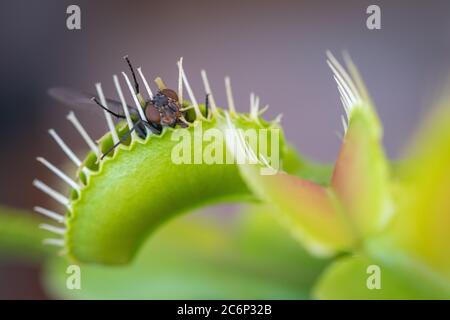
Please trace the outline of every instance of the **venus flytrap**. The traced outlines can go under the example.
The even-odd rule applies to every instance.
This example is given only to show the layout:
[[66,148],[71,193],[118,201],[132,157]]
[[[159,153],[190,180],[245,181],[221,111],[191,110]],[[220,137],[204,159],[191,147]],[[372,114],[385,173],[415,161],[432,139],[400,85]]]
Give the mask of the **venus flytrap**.
[[[255,166],[245,165],[239,167],[250,188],[261,198],[272,204],[279,212],[280,219],[308,248],[317,254],[330,255],[340,251],[350,250],[358,247],[365,238],[378,232],[388,223],[391,207],[388,183],[387,163],[382,150],[381,141],[382,133],[380,124],[356,68],[348,61],[351,77],[332,55],[328,53],[328,63],[334,73],[347,119],[343,118],[343,122],[345,134],[340,152],[334,168],[330,184],[325,186],[280,172],[272,176],[264,176],[257,173]],[[246,157],[253,158],[251,147],[241,140],[241,147]],[[260,166],[271,168],[262,157],[257,157]],[[227,125],[232,128],[233,124],[230,120]]]
[[[275,215],[305,247],[315,254],[334,255],[340,252],[351,253],[331,264],[314,288],[314,296],[321,299],[334,298],[360,299],[369,298],[410,298],[450,298],[450,255],[448,248],[450,241],[448,227],[450,222],[449,179],[450,148],[449,129],[450,114],[447,108],[437,113],[416,146],[413,157],[398,169],[395,176],[389,175],[388,164],[381,145],[382,129],[369,97],[358,72],[350,60],[346,58],[349,74],[329,52],[328,62],[334,74],[346,115],[343,122],[345,135],[329,184],[324,185],[281,172],[269,177],[258,173],[259,167],[271,167],[262,155],[257,156],[248,143],[241,138],[239,151],[247,158],[257,157],[257,165],[239,165],[240,172],[250,188],[258,197],[272,206]],[[379,284],[372,286],[367,283],[371,270],[379,270]],[[229,120],[228,127],[233,128],[233,123]]]
[[[227,115],[227,128],[235,134],[229,137],[228,146],[233,145],[229,142],[238,141],[238,147],[233,149],[237,157],[249,159],[247,163],[239,165],[242,176],[256,195],[270,204],[278,211],[281,222],[312,251],[317,254],[329,254],[335,250],[341,249],[349,246],[352,241],[349,230],[341,218],[339,205],[332,194],[325,188],[313,182],[308,181],[276,171],[262,155],[257,155],[247,142],[239,136],[239,132],[231,120],[231,116]],[[273,174],[267,175],[261,174],[261,169],[265,169]],[[252,161],[257,163],[252,166]]]
[[[130,113],[124,99],[124,95],[117,76],[112,77],[126,119],[115,125],[110,114],[104,111],[109,131],[95,143],[72,112],[67,117],[85,141],[91,150],[82,162],[53,129],[50,133],[62,150],[78,168],[78,177],[69,177],[42,157],[38,160],[67,183],[72,191],[70,196],[63,195],[37,179],[33,184],[68,209],[65,215],[38,206],[35,211],[54,219],[59,225],[44,224],[40,226],[56,236],[45,240],[45,243],[62,247],[62,253],[76,261],[106,264],[124,264],[131,260],[148,235],[171,217],[199,206],[220,201],[244,201],[256,200],[242,179],[235,164],[212,164],[201,162],[181,163],[174,161],[173,154],[178,142],[177,136],[186,136],[197,143],[185,153],[192,159],[197,159],[197,152],[201,153],[213,143],[196,137],[198,128],[219,132],[226,112],[217,107],[205,71],[201,73],[206,92],[212,105],[207,116],[205,106],[198,103],[184,71],[181,58],[178,63],[179,75],[179,100],[183,99],[184,88],[190,101],[183,101],[183,106],[187,111],[186,118],[187,128],[175,128],[165,127],[159,136],[147,130],[145,138],[131,131],[136,120]],[[229,112],[235,126],[245,130],[267,129],[273,124],[260,119],[263,110],[259,110],[259,98],[253,99],[249,116],[237,113],[228,76],[225,81]],[[128,75],[121,73],[138,112],[136,116],[145,119],[144,98],[139,94],[135,94]],[[140,68],[137,69],[149,97],[154,96]],[[101,105],[108,107],[99,82],[96,86]],[[103,158],[98,158],[121,140],[125,140]],[[283,151],[283,139],[277,136],[277,146]],[[158,77],[156,81],[160,89],[166,85]],[[225,145],[218,145],[222,149],[226,151]]]
[[[378,203],[379,219],[372,221],[377,230],[373,233],[369,233],[360,249],[355,251],[354,255],[340,259],[330,266],[316,286],[315,293],[316,298],[374,299],[448,299],[450,295],[450,253],[449,249],[450,239],[448,229],[450,222],[450,189],[448,185],[450,156],[450,109],[447,97],[432,114],[417,136],[412,141],[404,161],[396,167],[396,173],[390,177],[389,184],[384,186],[384,193],[391,193],[389,199],[393,205]],[[380,266],[382,286],[382,290],[368,290],[363,284],[362,274],[367,277],[366,270],[369,264]],[[382,200],[381,184],[374,196]],[[338,290],[339,286],[346,290]]]
[[351,76],[343,68],[333,56],[328,52],[328,63],[333,71],[348,119],[344,138],[332,176],[331,185],[345,208],[354,230],[361,239],[377,233],[388,223],[392,213],[392,203],[390,198],[388,168],[382,145],[382,129],[370,98],[358,72],[348,57],[346,59]]
[[[70,194],[61,193],[48,184],[36,179],[33,184],[58,202],[64,211],[35,207],[36,212],[55,222],[51,223],[35,218],[33,222],[7,214],[0,216],[0,250],[43,258],[48,256],[48,246],[36,246],[43,234],[54,234],[43,243],[60,247],[62,253],[77,261],[92,263],[83,265],[83,291],[67,291],[65,285],[66,260],[54,256],[48,263],[47,284],[58,297],[111,298],[163,298],[160,288],[168,289],[166,298],[303,298],[308,297],[341,299],[413,299],[450,298],[450,260],[448,227],[450,223],[449,181],[450,145],[450,114],[447,99],[411,144],[407,160],[395,166],[395,174],[390,173],[381,143],[382,128],[370,98],[354,65],[345,57],[347,69],[343,68],[332,55],[328,53],[328,63],[333,72],[344,108],[343,125],[345,133],[338,157],[333,168],[306,161],[285,144],[277,119],[271,122],[262,120],[259,97],[250,94],[250,113],[237,113],[229,79],[224,79],[229,111],[217,107],[206,73],[200,72],[211,105],[208,115],[204,106],[198,103],[182,67],[182,58],[178,63],[178,95],[186,115],[187,128],[165,128],[160,135],[149,132],[144,136],[134,132],[101,161],[100,156],[131,130],[137,118],[143,116],[143,95],[136,96],[127,74],[123,77],[138,112],[130,115],[117,75],[112,78],[126,119],[115,125],[106,115],[109,132],[95,143],[72,111],[67,117],[91,150],[84,159],[78,157],[53,129],[48,132],[78,170],[76,177],[69,176],[44,157],[36,158],[70,188]],[[205,221],[193,223],[178,218],[162,238],[158,235],[146,245],[140,256],[130,268],[110,268],[96,264],[124,264],[131,260],[147,236],[172,217],[200,206],[224,200],[231,201],[261,201],[266,205],[255,207],[254,218],[244,229],[247,236],[259,228],[251,244],[231,239],[234,233],[225,233],[221,224],[198,227]],[[277,245],[276,227],[272,219],[276,219],[313,254],[330,256],[327,261],[310,257],[292,260],[296,245],[281,228],[278,233],[283,240]],[[370,270],[379,270],[378,286],[369,286]],[[137,69],[149,98],[154,95],[142,71]],[[177,137],[186,137],[190,149],[176,149],[180,141]],[[310,293],[310,287],[327,262],[331,262]],[[189,161],[174,162],[174,150]],[[260,230],[260,224],[266,211],[272,215]],[[212,161],[232,155],[230,164]],[[240,259],[230,261],[240,247],[244,243]],[[101,85],[97,84],[99,99],[106,104]],[[267,137],[251,134],[252,130],[270,132]],[[39,225],[39,230],[31,231],[31,225]],[[279,153],[282,161],[272,155]],[[183,88],[188,101],[183,100]],[[310,275],[304,283],[305,273]]]

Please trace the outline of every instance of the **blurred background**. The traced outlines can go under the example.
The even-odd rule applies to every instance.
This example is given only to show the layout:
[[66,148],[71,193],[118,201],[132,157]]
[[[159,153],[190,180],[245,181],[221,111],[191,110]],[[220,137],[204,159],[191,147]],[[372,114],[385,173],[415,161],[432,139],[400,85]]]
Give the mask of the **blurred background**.
[[[0,179],[0,204],[31,210],[35,204],[45,205],[49,200],[30,185],[35,176],[47,181],[54,177],[34,160],[40,154],[60,166],[66,159],[47,134],[47,128],[55,128],[74,149],[85,150],[85,145],[65,118],[69,110],[45,95],[48,87],[64,85],[90,92],[95,92],[94,83],[101,82],[108,96],[114,97],[112,75],[127,69],[122,57],[127,53],[136,67],[141,65],[148,78],[161,76],[169,86],[176,87],[177,72],[176,60],[183,55],[185,69],[196,94],[203,97],[200,74],[202,67],[207,70],[212,89],[219,105],[225,104],[224,75],[231,77],[237,108],[241,111],[248,110],[250,90],[256,92],[265,104],[271,105],[266,117],[272,118],[282,112],[285,116],[282,122],[288,139],[302,154],[325,162],[334,161],[340,142],[335,132],[342,132],[340,116],[343,112],[336,87],[325,61],[325,51],[329,48],[337,57],[344,49],[349,52],[360,70],[376,105],[385,129],[385,144],[388,154],[397,159],[420,119],[431,106],[430,102],[443,88],[450,70],[450,2],[445,0],[421,1],[402,0],[392,1],[264,1],[100,1],[42,1],[5,0],[0,3],[1,78],[0,131],[1,136]],[[40,285],[38,267],[0,256],[0,298],[47,298]],[[100,136],[106,129],[105,119],[88,112],[78,112],[79,117],[94,137]],[[381,30],[368,30],[366,26],[366,7],[375,3],[381,7]],[[81,7],[81,30],[67,30],[66,25],[66,9],[71,3]]]

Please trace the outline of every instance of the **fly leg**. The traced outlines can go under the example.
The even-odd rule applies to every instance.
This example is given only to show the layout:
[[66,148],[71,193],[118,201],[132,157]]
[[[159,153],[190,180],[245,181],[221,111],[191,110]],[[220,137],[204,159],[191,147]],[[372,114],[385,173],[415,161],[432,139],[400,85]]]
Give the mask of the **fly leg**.
[[98,98],[93,97],[92,100],[93,101],[104,110],[109,113],[113,115],[118,118],[124,119],[127,118],[123,115],[117,113],[109,109],[101,104],[97,99]]
[[146,123],[142,120],[138,120],[128,132],[121,137],[119,141],[110,148],[101,156],[102,161],[103,159],[103,158],[116,148],[118,146],[124,142],[132,133],[132,132],[136,130],[141,123]]

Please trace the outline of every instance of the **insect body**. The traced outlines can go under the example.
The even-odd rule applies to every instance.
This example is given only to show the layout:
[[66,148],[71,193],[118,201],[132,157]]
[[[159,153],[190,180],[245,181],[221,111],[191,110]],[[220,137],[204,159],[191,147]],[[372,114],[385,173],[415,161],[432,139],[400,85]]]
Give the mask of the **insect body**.
[[[136,130],[140,136],[145,136],[147,128],[155,134],[161,134],[163,126],[174,127],[178,125],[182,127],[187,127],[188,123],[185,119],[185,114],[179,101],[178,94],[173,90],[166,87],[159,77],[155,81],[160,89],[156,93],[150,100],[144,100],[141,95],[139,89],[139,84],[135,75],[134,68],[126,55],[124,58],[128,64],[133,77],[135,88],[135,93],[142,102],[141,105],[146,119],[140,119],[137,108],[128,106],[128,108],[133,116],[133,126],[118,142],[102,155],[102,159],[130,136],[132,132]],[[106,111],[118,118],[125,119],[126,117],[118,111],[121,107],[121,103],[111,99],[106,99],[108,107],[101,104],[95,97],[91,98],[88,94],[83,94],[67,88],[53,88],[49,90],[49,94],[58,100],[70,105],[78,107],[79,106],[94,103]],[[208,109],[207,102],[206,104],[206,110]],[[206,102],[209,100],[207,96]]]
[[178,96],[176,92],[170,89],[164,88],[166,89],[159,90],[154,97],[154,98],[148,101],[145,107],[145,114],[149,122],[160,124],[162,126],[166,125],[167,126],[174,127],[178,124],[185,128],[186,125],[187,124],[180,119],[184,119],[184,114],[181,110],[181,107],[179,103]]
[[[128,64],[132,74],[135,86],[135,93],[141,102],[146,119],[142,119],[142,125],[149,127],[155,133],[160,133],[162,129],[162,126],[167,126],[174,127],[178,124],[186,128],[187,124],[184,118],[185,114],[182,110],[177,93],[173,89],[168,89],[159,77],[155,81],[159,88],[155,96],[148,100],[147,101],[143,99],[139,89],[139,84],[135,75],[134,69],[127,55],[124,58]],[[104,106],[94,97],[92,100],[103,109],[119,118],[124,118],[124,116],[110,110]],[[129,109],[137,111],[136,108],[129,107]]]

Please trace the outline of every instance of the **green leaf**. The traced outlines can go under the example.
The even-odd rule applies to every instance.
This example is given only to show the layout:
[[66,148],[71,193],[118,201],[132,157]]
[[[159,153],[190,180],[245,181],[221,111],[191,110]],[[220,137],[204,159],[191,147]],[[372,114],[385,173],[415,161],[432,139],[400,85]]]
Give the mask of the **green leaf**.
[[450,234],[449,230],[450,220],[450,112],[449,105],[444,103],[433,112],[413,141],[408,151],[409,160],[403,164],[399,177],[398,198],[399,205],[396,217],[386,236],[392,244],[405,251],[413,258],[423,262],[450,280]]
[[55,249],[43,245],[42,241],[48,234],[48,232],[38,228],[38,224],[45,222],[45,220],[24,210],[10,208],[8,207],[0,206],[0,252],[5,256],[13,256],[16,258],[36,260],[40,260],[44,258],[49,254],[56,254]]
[[297,245],[261,206],[253,208],[251,213],[242,213],[234,224],[224,223],[223,217],[213,218],[209,215],[189,215],[172,221],[161,228],[144,246],[137,257],[130,265],[121,268],[88,264],[81,264],[81,290],[69,290],[65,287],[67,276],[65,271],[69,263],[65,259],[55,258],[49,263],[45,273],[45,280],[50,293],[58,298],[103,299],[301,299],[308,298],[310,287],[328,261],[313,258],[300,249]]
[[[226,121],[218,124],[223,130],[227,130],[227,146],[236,159],[243,159],[238,165],[241,175],[254,194],[261,200],[270,205],[272,209],[277,211],[279,219],[284,225],[303,245],[316,255],[328,256],[339,250],[345,249],[353,245],[354,237],[343,216],[340,206],[332,190],[310,181],[306,180],[281,172],[279,167],[273,165],[272,160],[268,160],[261,152],[249,143],[227,114]],[[274,139],[269,142],[272,148],[278,142]],[[276,132],[277,128],[271,128]]]
[[318,255],[330,255],[337,251],[346,249],[352,246],[354,239],[351,228],[346,222],[340,207],[332,191],[312,182],[290,175],[283,173],[272,175],[260,175],[258,166],[242,165],[240,169],[253,192],[269,204],[276,212],[281,223],[306,247],[312,252]]
[[383,230],[391,218],[393,211],[391,200],[388,176],[387,162],[384,156],[380,140],[368,131],[371,125],[365,107],[357,107],[350,116],[350,123],[341,148],[334,170],[331,185],[344,207],[346,214],[361,238],[373,235]]
[[425,275],[411,264],[403,265],[385,261],[371,259],[364,255],[355,255],[339,259],[328,267],[318,282],[314,289],[314,297],[318,299],[448,299],[450,296],[450,287],[431,281],[429,277]]

